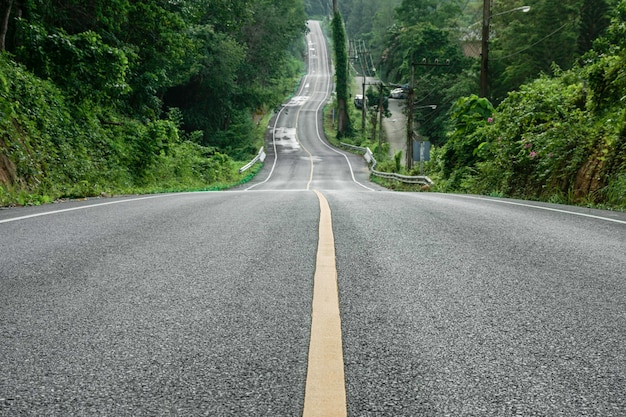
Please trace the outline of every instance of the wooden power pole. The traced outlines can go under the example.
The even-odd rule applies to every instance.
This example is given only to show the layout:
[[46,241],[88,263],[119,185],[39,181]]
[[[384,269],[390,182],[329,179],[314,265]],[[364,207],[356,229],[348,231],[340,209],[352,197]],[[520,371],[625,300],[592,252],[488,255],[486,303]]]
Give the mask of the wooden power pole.
[[450,65],[450,61],[447,59],[441,64],[437,58],[433,63],[429,63],[425,58],[419,63],[412,62],[410,71],[410,81],[409,90],[407,98],[407,126],[406,133],[407,137],[406,150],[406,166],[407,170],[411,170],[413,163],[413,138],[414,134],[413,129],[413,124],[415,100],[415,66],[433,67]]
[[481,45],[481,56],[480,79],[480,97],[487,97],[488,93],[488,65],[489,31],[490,9],[491,7],[490,0],[484,0],[483,9],[482,34]]

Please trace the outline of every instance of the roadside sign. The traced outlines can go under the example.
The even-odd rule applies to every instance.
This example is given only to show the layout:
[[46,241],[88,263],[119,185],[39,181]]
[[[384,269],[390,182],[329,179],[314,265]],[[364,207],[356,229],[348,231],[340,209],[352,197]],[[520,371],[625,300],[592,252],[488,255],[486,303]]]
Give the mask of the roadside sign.
[[431,143],[428,141],[413,141],[413,161],[417,161],[422,162],[430,160],[430,151]]

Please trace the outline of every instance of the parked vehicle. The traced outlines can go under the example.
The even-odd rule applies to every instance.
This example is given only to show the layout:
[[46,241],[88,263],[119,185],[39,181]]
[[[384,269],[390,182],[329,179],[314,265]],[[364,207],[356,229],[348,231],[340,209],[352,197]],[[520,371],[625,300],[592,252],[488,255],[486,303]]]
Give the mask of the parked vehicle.
[[[354,104],[357,109],[361,109],[363,108],[364,100],[363,95],[357,94],[359,95],[355,95],[354,100]],[[365,98],[365,102],[367,102],[367,98]]]
[[407,97],[407,95],[406,91],[402,88],[396,88],[392,90],[390,94],[391,98],[396,99],[403,99]]

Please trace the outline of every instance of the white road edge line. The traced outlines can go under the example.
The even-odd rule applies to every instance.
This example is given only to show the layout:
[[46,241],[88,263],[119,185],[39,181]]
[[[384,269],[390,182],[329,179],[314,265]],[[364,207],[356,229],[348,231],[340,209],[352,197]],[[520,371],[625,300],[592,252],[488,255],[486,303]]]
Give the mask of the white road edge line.
[[[245,189],[245,191],[249,191],[256,187],[264,184],[268,182],[271,178],[275,169],[278,159],[278,155],[276,145],[275,134],[277,126],[278,121],[283,111],[287,106],[283,106],[277,114],[275,118],[272,135],[272,142],[274,154],[274,160],[268,177],[264,180]],[[300,96],[305,89],[308,88],[309,83],[308,82],[309,74],[307,73],[304,77],[301,82],[298,90],[295,96]],[[308,67],[310,67],[311,54],[309,52],[307,55],[309,63],[308,62]],[[308,46],[308,40],[307,42],[307,48]]]
[[572,211],[559,209],[528,204],[510,201],[498,200],[490,198],[472,196],[460,195],[455,195],[459,197],[477,200],[488,201],[496,203],[504,204],[513,205],[555,212],[590,218],[623,224],[626,224],[626,221],[606,217],[583,213],[580,213]]
[[[350,171],[353,182],[370,191],[375,191],[375,190],[357,181],[354,174],[354,170],[347,155],[326,143],[323,139],[320,133],[320,123],[316,123],[316,131],[318,139],[321,143],[332,151],[343,156],[346,161]],[[277,163],[278,157],[276,146],[275,135],[278,120],[284,108],[284,106],[276,116],[273,129],[272,139],[274,154],[274,160],[268,177],[264,180],[245,189],[246,192],[258,186],[267,183],[272,176]],[[315,110],[316,118],[324,104],[327,102],[329,96],[330,82],[328,82],[324,98]],[[302,91],[309,86],[308,79],[310,75],[307,73],[302,81],[299,89],[296,95],[301,95]],[[314,165],[313,164],[312,156],[308,150],[298,141],[307,153],[309,153],[312,167],[309,181],[307,185],[307,190],[309,190],[312,181]],[[308,53],[308,67],[310,68],[311,53]],[[327,54],[328,50],[327,48],[323,48],[325,54]],[[326,62],[330,65],[331,61],[327,58]],[[301,110],[301,105],[298,111],[298,117]],[[328,77],[326,78],[329,80],[332,78]]]
[[[357,181],[354,174],[354,170],[350,162],[348,157],[345,153],[340,151],[333,147],[323,140],[322,136],[320,133],[320,123],[316,123],[316,131],[318,139],[321,143],[332,151],[338,154],[343,156],[349,168],[353,182],[370,191],[375,191],[374,189],[367,186]],[[329,96],[330,82],[325,94],[324,100],[320,102],[320,103],[316,110],[316,120],[319,120],[318,113],[319,115],[320,110],[327,101]],[[325,54],[328,52],[328,48],[324,48]],[[326,62],[330,63],[332,61],[327,58]],[[324,122],[323,113],[321,119],[323,124]],[[328,77],[326,78],[329,80],[332,78]],[[332,70],[328,72],[332,74]]]
[[22,216],[8,219],[0,220],[0,224],[5,223],[49,215],[91,208],[104,206],[108,205],[125,203],[138,201],[143,200],[164,197],[172,195],[170,194],[165,194],[161,195],[156,195],[129,199],[112,201],[108,202],[94,204],[51,211]]

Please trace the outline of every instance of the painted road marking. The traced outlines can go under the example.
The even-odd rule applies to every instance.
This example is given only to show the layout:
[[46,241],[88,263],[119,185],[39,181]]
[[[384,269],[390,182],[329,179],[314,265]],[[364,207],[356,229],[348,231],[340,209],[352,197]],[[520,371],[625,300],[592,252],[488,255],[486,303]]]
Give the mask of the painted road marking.
[[56,210],[28,215],[12,218],[0,220],[0,224],[5,223],[22,220],[38,217],[61,213],[98,207],[115,204],[119,204],[143,200],[164,197],[172,194],[162,194],[160,195],[154,195],[143,197],[112,201],[101,203],[68,208]]
[[[309,179],[306,186],[306,191],[310,190],[310,186],[313,180],[314,170],[314,160],[313,156],[309,150],[299,141],[297,133],[297,128],[295,134],[295,139],[302,149],[308,154],[308,158],[310,162],[310,174]],[[298,126],[300,113],[301,112],[301,108],[297,111],[296,118],[296,126]]]
[[602,216],[583,213],[581,213],[564,209],[560,209],[524,203],[517,202],[506,200],[497,200],[495,199],[477,196],[457,195],[459,197],[478,200],[488,201],[496,203],[503,204],[513,205],[530,208],[567,214],[571,215],[585,217],[600,220],[623,224],[626,224],[626,221]]
[[339,301],[338,293],[334,243],[331,214],[328,202],[320,192],[316,191],[320,204],[320,216],[319,237],[316,267],[314,278],[314,287],[311,332],[305,393],[303,417],[343,417],[347,416],[346,396]]

